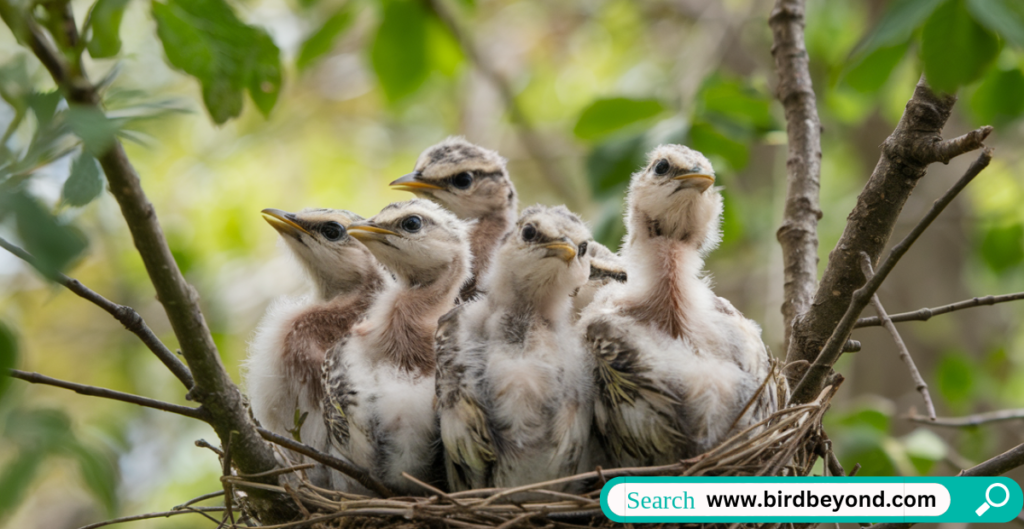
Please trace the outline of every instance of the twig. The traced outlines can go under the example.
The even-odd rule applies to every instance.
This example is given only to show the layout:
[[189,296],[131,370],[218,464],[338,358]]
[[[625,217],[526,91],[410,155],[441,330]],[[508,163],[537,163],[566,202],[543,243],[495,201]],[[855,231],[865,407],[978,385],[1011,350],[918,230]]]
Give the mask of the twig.
[[[133,308],[112,302],[84,285],[80,281],[58,273],[49,278],[62,285],[80,297],[103,309],[116,319],[128,330],[137,336],[187,388],[191,388],[193,384],[193,379],[190,371],[162,342],[152,331],[140,315]],[[43,273],[36,259],[26,251],[0,236],[0,246]]]
[[[931,398],[927,384],[921,375],[908,349],[895,326],[886,312],[876,292],[871,297],[871,302],[883,324],[897,346],[901,360],[906,364],[915,383],[916,388],[921,394],[925,402],[929,417],[933,422],[936,417],[934,404]],[[870,258],[865,252],[861,253],[862,260],[861,264],[863,274],[869,282],[875,275],[871,264]]]
[[205,494],[189,500],[181,505],[176,506],[171,510],[179,510],[184,509],[196,503],[222,496],[225,492],[222,490],[210,493]]
[[925,215],[906,237],[893,247],[886,258],[877,269],[875,275],[854,292],[846,311],[832,333],[821,352],[794,390],[790,402],[795,403],[807,402],[818,394],[833,365],[842,352],[842,348],[854,326],[858,317],[879,287],[901,258],[954,198],[988,165],[992,157],[992,149],[987,147],[971,165],[964,174],[943,196],[936,200]]
[[809,59],[804,40],[804,0],[777,0],[769,20],[773,35],[772,53],[779,75],[778,97],[784,107],[787,121],[788,148],[787,169],[787,195],[782,224],[776,234],[783,251],[785,281],[782,311],[784,318],[785,339],[784,347],[788,346],[794,318],[810,309],[817,284],[817,224],[822,216],[819,201],[821,153],[821,126],[816,107],[816,99],[809,70]]
[[1020,420],[1024,419],[1024,408],[1020,409],[1009,409],[971,415],[962,417],[944,418],[929,418],[912,415],[904,417],[910,421],[942,427],[972,427],[988,423],[1016,420]]
[[10,370],[10,376],[19,379],[35,384],[43,384],[70,390],[80,394],[116,400],[163,411],[173,413],[205,422],[209,422],[210,416],[203,407],[193,408],[99,387],[74,383],[53,378],[36,373],[17,370]]
[[222,512],[224,507],[215,506],[211,507],[191,507],[187,509],[158,512],[123,517],[109,520],[88,525],[82,527],[79,529],[97,529],[101,527],[128,522],[142,520],[157,518],[163,518],[185,514],[190,514],[195,513],[202,514],[208,512]]
[[214,452],[218,457],[223,458],[225,454],[224,455],[224,451],[203,439],[195,440],[195,446],[202,448],[206,448]]
[[223,478],[231,476],[231,442],[234,432],[229,432],[229,442],[225,444],[224,451],[224,456],[222,462],[222,468],[223,472],[221,481],[224,489],[224,496],[226,512],[225,515],[225,521],[230,519],[232,527],[235,523],[233,510],[233,502],[234,492],[230,480]]
[[[923,308],[915,311],[891,315],[890,319],[895,323],[911,321],[928,321],[931,317],[947,313],[980,306],[993,305],[1018,300],[1024,300],[1024,292],[1003,295],[978,297],[934,308]],[[882,325],[878,317],[865,317],[858,320],[854,328],[877,326]]]
[[312,447],[295,441],[286,437],[257,426],[257,432],[267,441],[274,443],[306,456],[314,460],[351,477],[368,489],[385,498],[394,496],[393,492],[381,482],[372,476],[365,470],[351,463],[319,451]]

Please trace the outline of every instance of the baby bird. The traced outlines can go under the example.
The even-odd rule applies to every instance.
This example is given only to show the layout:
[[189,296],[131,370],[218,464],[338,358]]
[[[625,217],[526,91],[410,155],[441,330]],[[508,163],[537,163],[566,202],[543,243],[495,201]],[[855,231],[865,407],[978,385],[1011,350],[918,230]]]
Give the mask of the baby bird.
[[588,251],[591,257],[591,262],[589,279],[573,296],[573,309],[574,319],[578,319],[582,312],[594,299],[598,291],[605,286],[612,283],[625,283],[627,276],[624,263],[621,257],[600,243],[592,242]]
[[[303,442],[321,450],[327,450],[327,432],[323,422],[321,405],[324,394],[321,373],[326,351],[360,318],[385,282],[385,275],[370,252],[360,243],[349,236],[346,226],[363,218],[346,210],[307,209],[295,214],[275,209],[264,209],[262,213],[269,224],[279,232],[287,247],[305,269],[314,286],[314,294],[309,298],[276,300],[262,320],[250,345],[246,368],[246,382],[253,415],[267,429],[286,436],[290,433]],[[306,471],[313,484],[324,486],[329,484],[327,470],[319,467]]]
[[525,210],[496,253],[496,259],[483,280],[485,295],[446,314],[439,325],[437,344],[437,402],[449,484],[452,490],[487,487],[511,487],[555,478],[575,473],[589,436],[592,416],[591,371],[589,356],[573,327],[570,294],[587,282],[590,271],[591,234],[580,219],[563,206],[552,208],[535,206]]
[[708,279],[702,276],[703,257],[719,243],[722,202],[710,162],[698,152],[681,145],[661,145],[650,154],[647,167],[633,175],[628,195],[624,257],[628,278],[625,283],[607,286],[584,312],[579,323],[596,366],[595,432],[611,463],[622,466],[666,464],[703,453],[725,438],[764,418],[778,407],[770,356],[760,337],[760,328],[711,291]]
[[[439,318],[454,307],[459,287],[469,276],[471,258],[467,224],[432,202],[417,199],[387,206],[376,217],[349,225],[349,234],[361,241],[396,278],[379,293],[363,319],[328,354],[323,373],[326,391],[325,418],[333,452],[366,469],[398,493],[419,494],[425,492],[400,474],[405,471],[423,481],[443,484],[438,421],[433,409],[435,364],[434,335]],[[339,475],[332,486],[337,490],[370,494],[357,483]]]
[[471,230],[471,249],[474,260],[471,279],[461,289],[460,300],[470,300],[477,292],[477,280],[485,273],[502,238],[515,224],[517,216],[517,194],[506,169],[506,160],[496,152],[473,144],[460,137],[451,137],[426,149],[417,160],[414,171],[390,183],[394,188],[412,192],[418,197],[434,201],[466,221],[476,221]]

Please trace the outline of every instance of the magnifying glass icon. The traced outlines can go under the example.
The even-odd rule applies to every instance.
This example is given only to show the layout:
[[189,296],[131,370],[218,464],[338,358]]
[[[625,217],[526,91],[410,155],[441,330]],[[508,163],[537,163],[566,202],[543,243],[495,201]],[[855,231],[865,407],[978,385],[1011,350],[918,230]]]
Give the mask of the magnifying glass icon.
[[[992,483],[987,489],[985,495],[986,502],[981,505],[976,511],[977,516],[981,516],[987,512],[992,507],[1003,507],[1008,501],[1010,496],[1008,488],[1004,485],[1000,483]],[[997,487],[1001,488],[1004,492],[1004,500],[999,503],[993,502],[990,497],[990,491]]]

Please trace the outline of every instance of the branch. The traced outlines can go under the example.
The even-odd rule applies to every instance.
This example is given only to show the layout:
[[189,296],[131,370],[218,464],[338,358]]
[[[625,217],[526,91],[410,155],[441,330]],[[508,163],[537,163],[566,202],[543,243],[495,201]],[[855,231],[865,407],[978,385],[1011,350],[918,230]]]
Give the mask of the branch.
[[959,417],[947,418],[934,418],[930,419],[914,415],[909,415],[905,417],[908,420],[940,427],[973,427],[989,423],[1024,419],[1024,408],[1019,409],[1014,409],[1002,410]]
[[[893,322],[920,321],[926,321],[934,316],[965,309],[986,305],[993,305],[1006,302],[1024,299],[1024,292],[995,296],[977,297],[943,306],[932,308],[923,308],[916,311],[897,314],[889,316]],[[877,317],[867,317],[857,320],[855,328],[878,326],[882,324]]]
[[[87,525],[79,529],[97,529],[101,527],[128,522],[142,520],[158,518],[164,518],[184,514],[202,514],[210,512],[223,512],[226,508],[217,506],[211,507],[189,507],[171,511],[150,513],[123,517]],[[216,524],[217,520],[211,518]]]
[[368,489],[385,498],[392,497],[396,495],[381,482],[374,477],[367,471],[349,462],[321,452],[310,446],[298,442],[260,427],[256,430],[266,440],[301,454],[342,473],[354,479]]
[[893,247],[888,255],[878,268],[875,275],[854,292],[845,312],[812,365],[793,391],[790,403],[804,403],[814,399],[823,386],[832,366],[842,353],[842,349],[854,327],[858,317],[879,287],[901,258],[945,208],[991,161],[992,149],[987,147],[971,165],[966,172],[943,196],[936,200],[926,214],[905,238]]
[[[137,336],[188,389],[194,385],[191,372],[160,340],[152,331],[140,315],[133,308],[114,303],[88,288],[78,281],[63,274],[59,273],[50,278],[64,286],[80,297],[89,301],[103,309],[116,319],[128,330]],[[0,246],[43,273],[37,262],[33,256],[21,248],[0,237]]]
[[579,194],[571,183],[565,179],[564,172],[554,165],[555,156],[550,153],[546,144],[538,135],[529,119],[517,102],[515,93],[507,79],[493,67],[492,62],[484,58],[469,32],[465,31],[443,0],[425,0],[426,5],[450,31],[472,64],[492,85],[498,93],[504,104],[521,143],[545,180],[553,185],[560,197],[570,205],[579,204]]
[[[886,312],[876,292],[871,297],[871,302],[886,329],[890,334],[897,346],[901,360],[906,364],[916,385],[916,389],[920,392],[925,402],[929,419],[934,421],[936,417],[935,408],[927,386],[898,331]],[[870,259],[867,254],[862,252],[862,271],[865,277],[870,281],[875,275],[871,265]]]
[[821,126],[816,107],[816,99],[809,70],[809,60],[804,41],[804,0],[778,0],[769,19],[774,41],[772,52],[779,75],[778,97],[785,109],[788,139],[787,178],[787,196],[782,225],[777,232],[777,238],[783,250],[785,282],[782,310],[784,318],[785,340],[784,345],[788,345],[794,318],[810,309],[817,283],[818,243],[816,231],[818,222],[822,216],[819,200],[821,151]]
[[203,407],[195,408],[178,405],[140,396],[99,387],[75,383],[53,378],[37,373],[11,369],[9,373],[12,378],[20,379],[35,384],[44,384],[74,391],[78,394],[116,400],[180,415],[205,422],[209,422],[211,418]]
[[810,309],[795,319],[787,352],[787,362],[802,360],[814,362],[852,302],[853,293],[864,281],[859,265],[859,253],[866,252],[876,263],[886,246],[903,206],[929,164],[935,161],[947,161],[954,156],[979,148],[993,128],[985,126],[964,136],[946,141],[941,139],[941,131],[949,117],[956,100],[955,96],[939,95],[933,92],[922,77],[897,127],[882,145],[880,158],[849,217],[844,232],[832,252]]

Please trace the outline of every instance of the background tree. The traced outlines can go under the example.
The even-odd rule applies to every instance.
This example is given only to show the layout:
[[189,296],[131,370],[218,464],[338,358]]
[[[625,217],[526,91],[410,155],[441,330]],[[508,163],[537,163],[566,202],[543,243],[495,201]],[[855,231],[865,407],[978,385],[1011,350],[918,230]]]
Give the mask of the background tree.
[[[725,241],[709,260],[719,293],[764,326],[766,341],[780,357],[811,362],[823,346],[837,355],[836,370],[848,378],[824,421],[841,463],[866,475],[945,475],[976,464],[1018,443],[1024,430],[1018,411],[921,425],[910,419],[927,409],[889,333],[869,319],[855,324],[862,351],[847,355],[847,332],[830,338],[866,276],[861,251],[868,252],[875,274],[889,273],[881,263],[978,155],[952,156],[984,144],[996,148],[994,160],[913,245],[881,286],[878,299],[894,314],[981,296],[1024,290],[1024,182],[1019,148],[1024,100],[1024,7],[1014,0],[778,1],[539,2],[410,0],[84,1],[0,0],[0,14],[11,31],[0,31],[0,129],[0,232],[13,254],[0,253],[0,365],[159,399],[214,425],[161,412],[0,379],[0,520],[22,527],[74,527],[106,517],[165,509],[210,490],[223,469],[195,439],[229,447],[230,459],[245,474],[271,470],[270,447],[248,421],[235,388],[246,340],[270,298],[296,290],[298,269],[282,258],[257,213],[264,207],[336,206],[371,214],[396,196],[384,184],[409,169],[420,149],[450,133],[462,134],[505,153],[524,202],[567,203],[590,220],[598,239],[615,248],[622,234],[621,200],[628,178],[651,145],[684,142],[712,157],[726,191]],[[942,417],[1024,407],[1024,307],[1007,303],[896,325]],[[195,526],[198,515],[141,522],[155,526]],[[28,252],[37,271],[18,258],[16,245]],[[923,71],[931,87],[914,88]],[[872,302],[866,290],[856,305]]]

